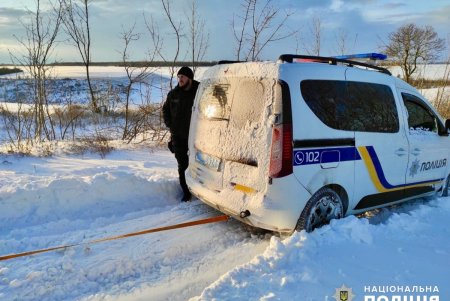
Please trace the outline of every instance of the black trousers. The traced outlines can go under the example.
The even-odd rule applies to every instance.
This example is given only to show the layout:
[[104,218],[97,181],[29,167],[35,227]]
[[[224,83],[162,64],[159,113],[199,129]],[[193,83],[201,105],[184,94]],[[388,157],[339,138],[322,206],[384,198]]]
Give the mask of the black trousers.
[[176,159],[178,164],[179,182],[184,194],[188,194],[190,193],[185,179],[185,172],[188,167],[189,163],[188,152],[188,145],[187,141],[172,141],[173,148],[175,156]]

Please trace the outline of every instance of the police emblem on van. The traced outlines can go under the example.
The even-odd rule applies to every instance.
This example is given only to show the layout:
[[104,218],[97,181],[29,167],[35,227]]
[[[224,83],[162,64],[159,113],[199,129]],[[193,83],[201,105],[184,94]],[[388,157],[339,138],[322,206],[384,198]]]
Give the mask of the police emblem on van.
[[412,177],[414,177],[418,172],[420,165],[419,166],[420,161],[417,159],[414,161],[413,161],[409,171],[409,175]]

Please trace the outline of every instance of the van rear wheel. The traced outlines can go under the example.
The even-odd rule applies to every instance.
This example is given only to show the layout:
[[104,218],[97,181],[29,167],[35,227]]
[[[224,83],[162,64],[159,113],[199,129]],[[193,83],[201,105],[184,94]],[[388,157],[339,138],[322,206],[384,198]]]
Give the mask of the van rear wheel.
[[449,196],[450,182],[450,174],[448,177],[447,175],[446,181],[445,181],[443,186],[439,194],[440,197],[445,197]]
[[333,219],[337,219],[343,217],[344,211],[341,197],[332,189],[325,187],[316,192],[307,203],[301,214],[296,226],[296,231],[307,230],[305,231],[310,232],[317,228],[327,224]]

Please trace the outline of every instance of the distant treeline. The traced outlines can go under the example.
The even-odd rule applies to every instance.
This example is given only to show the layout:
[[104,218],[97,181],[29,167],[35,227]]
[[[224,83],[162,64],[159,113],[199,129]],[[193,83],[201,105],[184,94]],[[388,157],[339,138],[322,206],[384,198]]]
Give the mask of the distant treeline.
[[[177,67],[186,66],[192,66],[192,62],[181,61],[177,62],[173,62],[155,61],[151,62],[139,61],[132,62],[127,62],[125,65],[133,67],[168,67],[173,66]],[[121,67],[125,66],[124,62],[91,62],[90,65],[93,66],[116,66]],[[61,62],[59,63],[55,63],[49,64],[52,66],[84,66],[84,64],[80,62]],[[212,66],[218,63],[214,61],[209,62],[207,61],[205,62],[196,62],[196,67]]]
[[9,68],[3,67],[1,68],[0,69],[0,75],[12,74],[16,73],[23,72],[21,69],[17,68]]
[[[127,66],[136,67],[168,67],[173,66],[177,67],[186,66],[192,66],[192,62],[182,61],[176,62],[152,61],[154,62],[136,61],[134,62],[127,62]],[[122,67],[126,65],[122,62],[91,62],[90,65],[93,66],[115,66]],[[57,62],[49,64],[51,66],[86,66],[81,62]],[[212,66],[218,63],[215,61],[204,61],[202,62],[196,62],[195,67],[203,67]],[[20,70],[18,71],[12,71],[8,73],[22,72],[23,71],[17,68],[8,70]],[[8,66],[12,64],[0,64],[0,66]],[[9,68],[0,68],[3,72],[3,69],[7,70]],[[4,74],[9,74],[7,73],[1,73]]]

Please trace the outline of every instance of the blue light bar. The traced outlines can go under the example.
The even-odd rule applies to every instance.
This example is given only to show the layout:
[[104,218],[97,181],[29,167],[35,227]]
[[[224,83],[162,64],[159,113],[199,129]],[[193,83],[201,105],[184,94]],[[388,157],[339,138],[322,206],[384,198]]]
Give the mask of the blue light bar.
[[379,53],[365,53],[361,54],[354,54],[348,55],[334,56],[334,58],[341,59],[364,59],[379,60],[383,60],[387,59],[387,55]]

